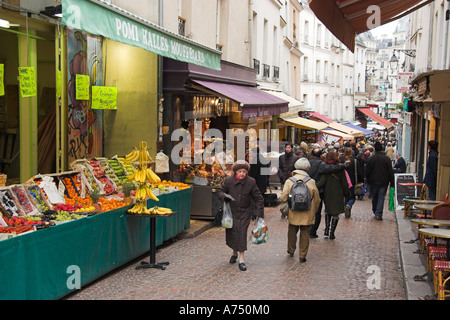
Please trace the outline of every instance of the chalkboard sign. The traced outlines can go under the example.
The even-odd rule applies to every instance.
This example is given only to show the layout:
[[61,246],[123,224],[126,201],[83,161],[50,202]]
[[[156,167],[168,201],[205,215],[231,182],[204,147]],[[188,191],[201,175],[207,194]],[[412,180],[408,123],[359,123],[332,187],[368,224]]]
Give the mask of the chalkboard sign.
[[416,190],[421,187],[413,186],[404,186],[400,184],[407,183],[416,183],[416,174],[412,173],[407,173],[405,174],[395,174],[395,202],[396,210],[401,210],[403,207],[403,199],[408,198],[417,197],[418,192]]

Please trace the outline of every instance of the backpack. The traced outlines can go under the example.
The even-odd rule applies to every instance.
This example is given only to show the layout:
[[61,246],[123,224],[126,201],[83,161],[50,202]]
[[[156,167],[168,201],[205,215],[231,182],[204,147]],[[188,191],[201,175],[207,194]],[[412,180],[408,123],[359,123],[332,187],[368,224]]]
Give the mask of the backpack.
[[306,184],[311,178],[307,177],[301,181],[301,179],[297,180],[296,178],[292,177],[289,179],[294,182],[288,198],[288,204],[290,209],[294,211],[305,211],[310,210],[311,206],[311,194],[309,189]]

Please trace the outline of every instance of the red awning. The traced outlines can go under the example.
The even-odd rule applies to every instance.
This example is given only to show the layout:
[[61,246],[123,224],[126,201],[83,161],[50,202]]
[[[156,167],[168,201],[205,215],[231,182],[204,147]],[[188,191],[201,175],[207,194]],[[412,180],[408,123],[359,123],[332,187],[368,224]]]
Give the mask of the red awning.
[[429,0],[417,5],[423,0],[309,0],[309,5],[312,10],[320,21],[343,43],[347,46],[350,51],[354,52],[356,35],[370,30],[371,25],[375,12],[367,9],[373,5],[379,7],[380,19],[380,26],[396,20],[416,10],[425,5],[435,0]]
[[388,130],[394,129],[393,128],[393,123],[383,118],[368,108],[358,108],[356,109],[360,111],[364,114],[379,124],[383,126]]
[[289,102],[261,90],[255,87],[242,85],[216,82],[199,80],[192,80],[193,84],[191,87],[208,93],[216,94],[232,100],[242,105],[242,119],[246,119],[277,115],[290,111],[289,110]]
[[330,119],[325,116],[322,115],[316,112],[309,112],[308,110],[309,115],[322,121],[327,123],[331,123],[334,121]]

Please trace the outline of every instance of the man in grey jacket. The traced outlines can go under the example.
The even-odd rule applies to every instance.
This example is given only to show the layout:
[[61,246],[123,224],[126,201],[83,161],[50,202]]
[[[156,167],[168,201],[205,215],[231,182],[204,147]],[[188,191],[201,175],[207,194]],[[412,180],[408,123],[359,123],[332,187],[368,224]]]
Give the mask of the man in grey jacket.
[[389,185],[394,188],[394,176],[392,164],[390,158],[383,152],[381,143],[377,141],[375,144],[375,153],[373,156],[369,157],[366,168],[366,176],[369,184],[372,197],[372,209],[376,220],[382,220],[384,201]]

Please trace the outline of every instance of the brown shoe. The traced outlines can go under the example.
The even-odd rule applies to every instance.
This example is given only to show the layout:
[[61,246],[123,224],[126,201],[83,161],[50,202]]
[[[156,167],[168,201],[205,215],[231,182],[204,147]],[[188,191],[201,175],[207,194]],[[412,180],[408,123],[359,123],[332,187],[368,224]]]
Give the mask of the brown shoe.
[[300,263],[302,263],[306,262],[306,258],[299,258]]

